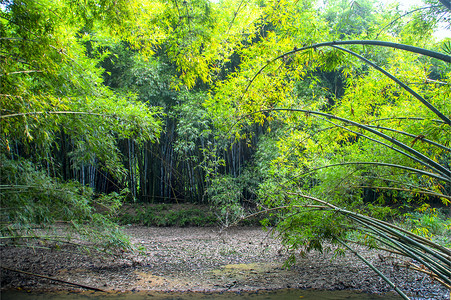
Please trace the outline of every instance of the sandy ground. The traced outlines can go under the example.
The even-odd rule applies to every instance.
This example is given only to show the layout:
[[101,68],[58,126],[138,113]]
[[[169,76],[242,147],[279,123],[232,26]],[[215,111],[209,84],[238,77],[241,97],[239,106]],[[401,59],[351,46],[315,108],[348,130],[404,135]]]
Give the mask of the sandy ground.
[[[333,257],[333,253],[323,253],[313,252],[304,257],[297,257],[296,264],[289,269],[283,267],[288,255],[278,241],[260,228],[239,227],[221,231],[216,228],[161,228],[129,226],[124,228],[125,232],[130,235],[133,244],[141,249],[141,253],[125,254],[123,258],[102,258],[64,251],[9,247],[0,247],[1,266],[26,271],[105,290],[126,291],[200,291],[204,292],[245,291],[291,288],[331,290],[357,290],[370,293],[386,293],[392,291],[391,287],[381,279],[368,267],[351,253],[347,253],[345,257]],[[417,299],[449,299],[450,291],[433,282],[425,275],[416,273],[394,265],[401,260],[393,255],[369,250],[359,246],[354,247],[375,265],[398,286],[406,293]],[[48,290],[79,290],[80,288],[50,280],[2,269],[1,280],[1,289]]]

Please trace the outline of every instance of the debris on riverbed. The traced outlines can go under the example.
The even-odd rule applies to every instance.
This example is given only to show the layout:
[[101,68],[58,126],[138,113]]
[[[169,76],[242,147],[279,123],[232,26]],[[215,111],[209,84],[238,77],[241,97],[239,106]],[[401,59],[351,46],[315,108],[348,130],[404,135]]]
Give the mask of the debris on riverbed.
[[[251,291],[292,288],[328,290],[357,290],[368,293],[386,293],[393,290],[361,261],[350,253],[343,257],[334,258],[332,253],[311,252],[305,257],[298,257],[295,265],[290,268],[283,268],[284,263],[288,256],[282,249],[280,243],[260,228],[238,227],[223,231],[212,227],[202,228],[151,227],[129,226],[124,228],[125,232],[131,236],[132,243],[139,246],[140,252],[126,254],[121,258],[110,258],[91,256],[69,251],[71,249],[53,250],[34,248],[1,247],[2,266],[55,278],[66,281],[110,291],[199,291],[206,292]],[[394,255],[367,249],[361,246],[356,246],[361,254],[375,265],[407,294],[428,299],[449,299],[449,291],[438,284],[431,281],[428,276],[400,267],[399,258]],[[18,288],[29,290],[76,290],[82,288],[3,269],[1,276],[1,290]]]

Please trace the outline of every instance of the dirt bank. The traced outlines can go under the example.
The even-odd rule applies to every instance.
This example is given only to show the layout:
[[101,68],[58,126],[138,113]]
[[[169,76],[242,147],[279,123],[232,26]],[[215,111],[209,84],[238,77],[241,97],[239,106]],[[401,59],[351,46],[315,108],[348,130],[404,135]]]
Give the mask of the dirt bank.
[[[141,253],[127,254],[121,259],[103,259],[64,251],[23,248],[1,247],[1,260],[2,266],[31,272],[99,288],[105,290],[134,291],[252,291],[264,289],[274,289],[289,288],[337,290],[350,289],[373,293],[385,293],[393,290],[371,270],[350,252],[346,256],[333,259],[333,253],[310,253],[306,258],[298,257],[297,262],[290,270],[282,267],[288,255],[281,247],[279,243],[260,228],[234,228],[221,232],[216,228],[154,228],[133,226],[123,228],[131,236],[132,242],[141,249]],[[394,266],[394,262],[399,260],[396,256],[360,248],[362,254],[379,268],[397,285],[408,294],[430,299],[449,299],[449,291],[431,281],[427,276]],[[63,284],[2,269],[1,280],[1,289],[19,288],[29,290],[69,290],[78,288]]]

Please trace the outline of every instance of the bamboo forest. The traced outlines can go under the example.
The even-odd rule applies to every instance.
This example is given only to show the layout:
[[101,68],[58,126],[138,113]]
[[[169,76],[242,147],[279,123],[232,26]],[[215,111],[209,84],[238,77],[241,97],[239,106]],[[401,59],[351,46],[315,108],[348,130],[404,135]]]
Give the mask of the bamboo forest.
[[[297,270],[306,257],[331,254],[330,265],[353,256],[385,288],[405,300],[413,296],[410,287],[396,270],[431,282],[425,289],[439,291],[431,299],[449,299],[451,287],[451,8],[450,0],[387,1],[371,0],[0,0],[0,237],[2,290],[13,288],[28,289],[23,280],[72,281],[64,273],[73,269],[63,266],[44,273],[52,258],[26,264],[32,256],[52,257],[103,257],[103,264],[133,254],[134,263],[126,267],[139,279],[156,243],[157,234],[136,239],[126,230],[192,230],[187,235],[194,239],[196,230],[209,230],[247,245],[259,244],[239,235],[232,239],[232,233],[253,230],[277,244],[282,270]],[[250,265],[236,247],[216,252],[232,261],[217,261],[215,267],[232,264]],[[181,258],[193,248],[173,247],[171,253]],[[356,290],[360,287],[350,283],[329,289]],[[230,292],[241,282],[236,278],[225,285]],[[293,288],[315,288],[315,284],[300,286],[299,276]],[[381,267],[390,258],[392,274]],[[270,259],[261,259],[260,266],[269,267]],[[364,255],[371,252],[373,261]]]

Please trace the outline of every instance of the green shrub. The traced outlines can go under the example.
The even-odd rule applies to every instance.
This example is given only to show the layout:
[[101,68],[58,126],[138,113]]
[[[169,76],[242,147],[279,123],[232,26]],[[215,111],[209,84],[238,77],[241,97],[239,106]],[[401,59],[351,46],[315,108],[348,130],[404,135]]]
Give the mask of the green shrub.
[[451,219],[446,217],[446,214],[439,209],[432,208],[427,204],[425,204],[414,212],[404,214],[403,225],[414,233],[428,238],[448,247],[451,245]]
[[191,206],[163,204],[158,204],[147,206],[143,205],[134,207],[128,211],[119,215],[118,220],[119,224],[137,224],[147,226],[157,226],[159,227],[174,226],[184,227],[189,226],[196,226],[200,227],[205,226],[212,226],[217,223],[217,219],[211,211],[206,209],[195,208]]
[[[13,241],[24,245],[28,244],[26,238],[31,236],[37,239],[51,239],[52,241],[63,242],[71,238],[74,233],[92,243],[96,250],[108,251],[120,248],[129,248],[130,244],[127,238],[118,229],[118,225],[111,220],[119,209],[124,198],[124,194],[112,193],[108,195],[100,195],[95,197],[91,188],[84,186],[77,182],[63,182],[49,176],[33,163],[24,159],[11,160],[0,155],[1,162],[0,167],[0,208],[0,235],[6,243]],[[65,235],[54,237],[53,228],[56,223],[67,224]]]

